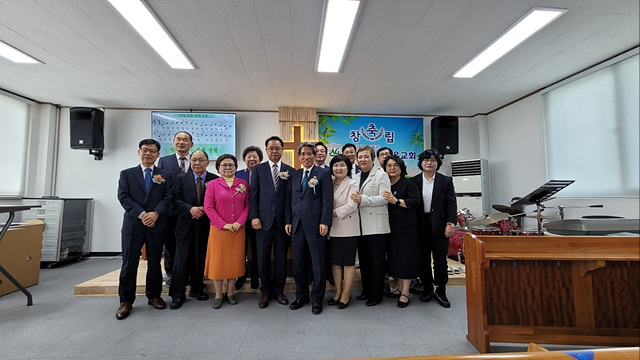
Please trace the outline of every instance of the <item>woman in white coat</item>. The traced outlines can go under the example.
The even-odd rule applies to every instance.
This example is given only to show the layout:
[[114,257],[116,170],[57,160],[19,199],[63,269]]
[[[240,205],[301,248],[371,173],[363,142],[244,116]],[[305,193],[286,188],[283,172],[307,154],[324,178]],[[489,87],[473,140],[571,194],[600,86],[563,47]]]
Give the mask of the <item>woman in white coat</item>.
[[359,185],[359,193],[350,196],[358,203],[362,236],[358,243],[358,251],[363,289],[362,294],[355,298],[366,301],[366,306],[374,306],[381,302],[383,298],[386,268],[386,254],[388,238],[390,231],[390,225],[387,205],[388,201],[383,197],[383,193],[391,189],[389,177],[381,168],[373,168],[375,153],[371,146],[365,145],[357,150],[357,161],[362,171],[353,178]]
[[355,276],[355,260],[360,228],[358,205],[350,196],[358,193],[358,183],[348,176],[351,172],[352,164],[345,155],[337,155],[330,161],[330,171],[334,178],[333,183],[334,192],[333,215],[332,225],[330,233],[332,270],[336,291],[333,298],[329,300],[328,305],[336,305],[339,310],[347,307],[350,301],[350,294]]

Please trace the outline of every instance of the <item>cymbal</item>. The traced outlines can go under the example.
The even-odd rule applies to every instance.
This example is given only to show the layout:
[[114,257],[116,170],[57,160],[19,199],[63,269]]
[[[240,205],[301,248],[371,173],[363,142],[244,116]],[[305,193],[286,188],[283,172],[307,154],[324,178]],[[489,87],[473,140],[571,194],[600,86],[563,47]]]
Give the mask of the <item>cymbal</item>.
[[504,213],[492,213],[482,218],[478,218],[470,221],[469,224],[471,226],[483,226],[492,224],[508,218],[510,214]]
[[521,211],[505,205],[495,204],[491,206],[496,210],[503,213],[507,213],[510,215],[515,215],[520,214],[523,212]]
[[[540,218],[543,219],[557,219],[560,218],[556,215],[541,215]],[[539,217],[535,214],[530,214],[532,215],[526,215],[527,218],[535,218]]]

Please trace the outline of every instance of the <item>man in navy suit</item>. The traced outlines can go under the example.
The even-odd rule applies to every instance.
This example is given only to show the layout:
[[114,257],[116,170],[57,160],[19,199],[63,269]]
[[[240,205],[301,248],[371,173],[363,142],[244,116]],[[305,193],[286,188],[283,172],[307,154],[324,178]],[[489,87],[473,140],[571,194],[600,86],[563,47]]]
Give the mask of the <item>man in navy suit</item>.
[[180,174],[176,177],[176,181],[173,188],[174,206],[178,213],[178,217],[176,229],[176,248],[172,280],[169,289],[169,294],[172,298],[170,309],[179,309],[186,300],[186,284],[190,284],[189,296],[201,301],[209,299],[203,286],[203,278],[210,225],[210,220],[204,211],[204,196],[207,183],[219,177],[206,170],[209,163],[208,155],[203,150],[196,150],[190,156],[191,172]]
[[[296,286],[296,299],[290,304],[290,309],[296,310],[312,300],[312,313],[317,315],[321,313],[323,309],[322,303],[326,287],[326,261],[327,237],[332,222],[333,200],[333,185],[330,172],[314,166],[316,151],[315,145],[309,142],[305,142],[298,147],[298,155],[304,168],[294,172],[288,185],[287,198],[287,204],[291,204],[286,209],[287,224],[285,228],[288,234],[292,235],[294,278]],[[310,294],[308,284],[307,247],[310,254],[314,283]]]
[[[173,184],[176,180],[176,176],[183,173],[190,172],[189,151],[194,145],[191,134],[185,131],[179,131],[174,135],[173,146],[175,154],[165,156],[159,159],[158,166],[169,173]],[[170,286],[170,281],[173,270],[176,245],[176,227],[178,215],[178,211],[172,204],[167,213],[167,224],[168,228],[166,234],[164,253],[164,266],[167,277],[167,286]]]
[[125,210],[121,232],[122,238],[122,254],[123,262],[119,279],[119,290],[120,306],[116,313],[116,318],[121,320],[129,316],[135,298],[137,273],[142,246],[146,245],[147,262],[146,287],[146,295],[148,299],[148,304],[157,309],[163,309],[167,306],[161,297],[162,285],[162,273],[160,264],[165,233],[167,229],[166,218],[166,212],[172,202],[172,183],[169,174],[153,165],[159,156],[160,143],[153,139],[140,140],[138,154],[142,164],[125,170],[120,173],[118,188],[118,199]]
[[346,156],[350,161],[352,165],[352,169],[351,174],[348,175],[352,178],[361,171],[360,167],[357,164],[356,160],[356,156],[357,150],[355,145],[351,143],[347,143],[343,145],[342,150],[342,154]]
[[[269,160],[254,167],[252,173],[252,178],[250,187],[250,216],[252,228],[256,230],[256,235],[259,275],[261,282],[261,297],[258,304],[260,308],[266,308],[273,296],[280,304],[285,305],[289,303],[287,298],[284,294],[284,286],[286,281],[287,243],[288,237],[285,231],[285,219],[286,191],[290,175],[295,171],[292,167],[280,161],[283,153],[284,143],[282,139],[276,136],[272,136],[265,141],[266,152]],[[271,256],[272,250],[274,263],[272,276],[271,265]]]

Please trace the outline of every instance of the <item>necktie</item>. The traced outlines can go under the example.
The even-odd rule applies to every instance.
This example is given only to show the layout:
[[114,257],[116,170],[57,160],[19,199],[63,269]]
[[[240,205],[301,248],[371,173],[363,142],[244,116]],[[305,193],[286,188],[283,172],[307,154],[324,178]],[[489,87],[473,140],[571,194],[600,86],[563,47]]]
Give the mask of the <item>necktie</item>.
[[203,188],[202,183],[202,177],[200,176],[198,176],[196,180],[196,191],[197,201],[197,205],[201,205],[202,203],[202,192]]
[[179,166],[181,170],[181,173],[185,173],[186,169],[185,164],[186,166],[186,158],[184,157],[180,157],[179,160]]
[[145,175],[144,179],[146,190],[147,195],[150,191],[152,179],[151,178],[151,168],[146,168],[145,171]]
[[302,189],[304,192],[308,186],[308,184],[309,170],[305,170],[304,175],[302,181]]
[[276,189],[277,190],[279,183],[279,175],[278,168],[277,164],[274,163],[272,167],[272,169],[274,185]]

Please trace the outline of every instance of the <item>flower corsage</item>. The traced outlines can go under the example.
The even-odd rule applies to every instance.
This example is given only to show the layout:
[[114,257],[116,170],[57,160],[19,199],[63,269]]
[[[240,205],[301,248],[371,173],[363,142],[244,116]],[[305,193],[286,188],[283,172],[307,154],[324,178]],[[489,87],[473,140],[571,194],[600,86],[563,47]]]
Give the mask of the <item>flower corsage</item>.
[[152,181],[153,183],[158,184],[162,184],[167,181],[159,174],[157,174],[153,176]]
[[288,169],[287,171],[283,171],[279,173],[280,180],[281,179],[286,180],[288,179],[290,175]]
[[316,189],[315,188],[316,186],[319,182],[316,176],[313,177],[313,178],[308,181],[308,186],[312,188],[313,188],[314,194],[316,193]]
[[246,187],[242,184],[239,184],[239,186],[235,188],[236,192],[232,195],[235,196],[239,193],[244,193],[246,191]]

